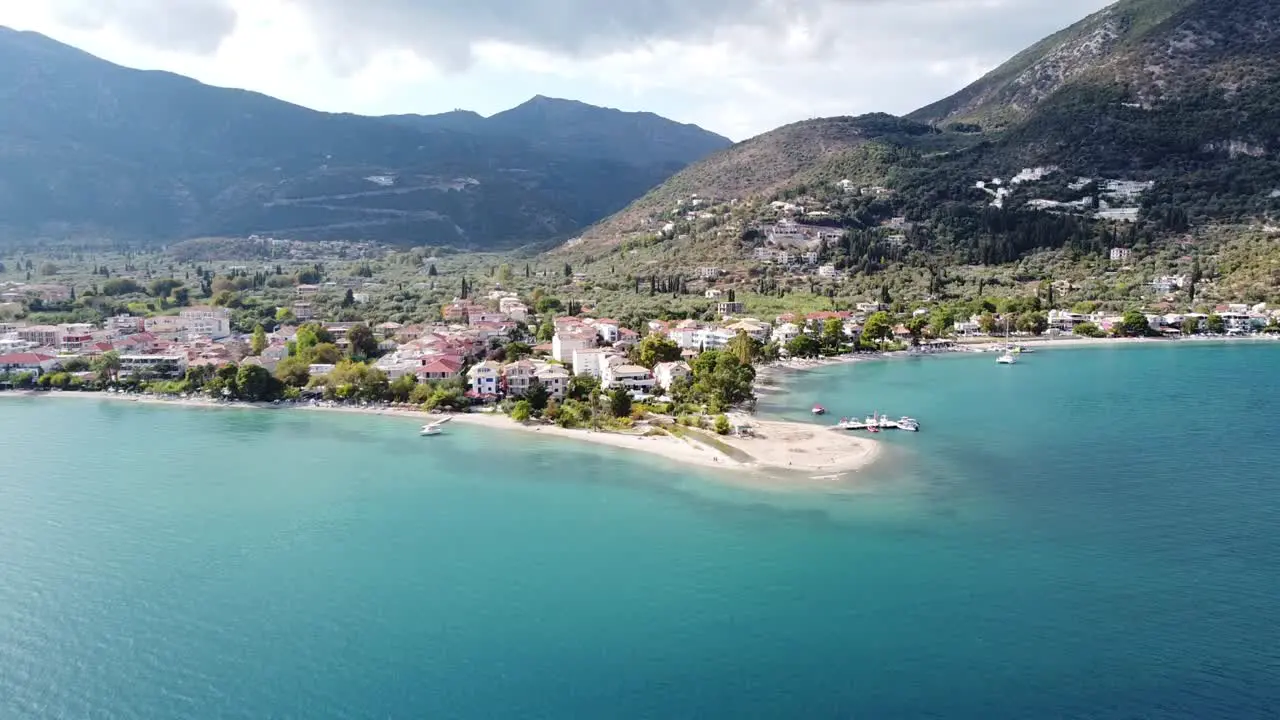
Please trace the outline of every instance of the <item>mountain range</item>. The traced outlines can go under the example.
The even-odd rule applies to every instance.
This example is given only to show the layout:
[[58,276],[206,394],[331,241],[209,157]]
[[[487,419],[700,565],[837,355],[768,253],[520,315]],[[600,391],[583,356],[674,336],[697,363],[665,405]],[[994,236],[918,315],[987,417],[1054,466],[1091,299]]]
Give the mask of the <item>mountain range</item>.
[[798,221],[848,230],[839,260],[852,269],[873,269],[887,259],[914,256],[922,262],[1008,262],[1033,249],[1064,247],[1094,252],[1122,237],[1131,243],[1155,240],[1201,224],[1264,218],[1280,209],[1280,3],[1270,0],[1123,0],[1032,46],[956,94],[900,118],[882,114],[820,119],[792,124],[748,140],[691,165],[614,216],[588,230],[572,247],[600,250],[658,245],[686,262],[694,254],[740,257],[762,241],[751,229],[777,220],[777,202],[805,208]]
[[162,242],[201,236],[262,234],[303,239],[353,239],[491,249],[564,239],[614,211],[691,162],[731,144],[725,137],[646,113],[629,113],[540,96],[488,119],[466,110],[432,116],[369,117],[318,112],[252,92],[207,86],[179,75],[123,68],[37,34],[0,28],[0,240],[87,237],[143,242]]

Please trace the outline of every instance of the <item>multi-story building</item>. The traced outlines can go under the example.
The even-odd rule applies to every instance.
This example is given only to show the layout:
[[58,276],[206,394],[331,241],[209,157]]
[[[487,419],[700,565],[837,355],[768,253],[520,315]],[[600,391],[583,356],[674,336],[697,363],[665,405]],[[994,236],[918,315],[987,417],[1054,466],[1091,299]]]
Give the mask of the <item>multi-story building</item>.
[[550,397],[561,401],[567,393],[570,376],[568,371],[562,366],[545,364],[536,370],[535,376],[538,382],[546,388]]
[[496,396],[501,392],[502,372],[502,366],[497,363],[486,361],[472,366],[467,373],[469,389],[479,396]]
[[16,329],[17,338],[30,343],[37,347],[57,347],[60,342],[62,332],[60,328],[50,325],[34,325]]
[[552,342],[552,356],[556,361],[566,364],[572,364],[574,352],[591,348],[595,346],[598,335],[593,329],[586,327],[572,327],[559,330],[555,333]]
[[225,307],[197,306],[180,311],[179,316],[186,324],[186,331],[199,335],[217,339],[228,337],[231,333],[231,311]]
[[611,389],[615,387],[622,387],[631,392],[650,393],[656,384],[656,380],[647,368],[640,366],[626,364],[621,362],[609,363],[603,369],[601,387],[607,389]]
[[503,367],[503,381],[507,395],[518,397],[526,394],[537,373],[537,367],[532,361],[523,360],[508,364]]
[[670,390],[671,386],[677,381],[683,378],[687,378],[691,376],[691,370],[689,365],[681,360],[674,362],[660,363],[655,366],[653,374],[656,385],[664,390]]

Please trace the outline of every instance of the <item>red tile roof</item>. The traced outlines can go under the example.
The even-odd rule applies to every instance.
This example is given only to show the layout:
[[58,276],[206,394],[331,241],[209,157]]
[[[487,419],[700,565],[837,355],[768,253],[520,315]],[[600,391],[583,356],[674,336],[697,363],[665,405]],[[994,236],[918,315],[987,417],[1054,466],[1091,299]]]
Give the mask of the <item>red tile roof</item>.
[[15,354],[0,355],[0,365],[37,365],[55,359],[55,356],[36,353],[13,353]]

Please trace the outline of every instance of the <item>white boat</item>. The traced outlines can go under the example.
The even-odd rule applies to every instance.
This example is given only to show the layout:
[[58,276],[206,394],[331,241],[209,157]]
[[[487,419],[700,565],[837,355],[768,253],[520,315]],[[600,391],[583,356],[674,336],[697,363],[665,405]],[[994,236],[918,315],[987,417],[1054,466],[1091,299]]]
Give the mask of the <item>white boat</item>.
[[917,420],[904,416],[897,421],[897,427],[902,430],[910,432],[919,432],[919,424]]
[[1016,364],[1017,361],[1014,355],[1006,352],[997,359],[997,363],[1009,365]]
[[433,424],[429,425],[424,425],[419,432],[420,436],[433,436],[442,434],[442,430],[438,424]]

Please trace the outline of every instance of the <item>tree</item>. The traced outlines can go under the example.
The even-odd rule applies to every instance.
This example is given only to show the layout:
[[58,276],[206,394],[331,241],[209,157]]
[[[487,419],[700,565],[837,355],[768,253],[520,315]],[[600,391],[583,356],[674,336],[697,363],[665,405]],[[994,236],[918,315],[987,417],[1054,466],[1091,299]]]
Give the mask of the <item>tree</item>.
[[745,330],[739,330],[737,334],[726,344],[726,351],[738,358],[739,362],[746,364],[750,364],[758,353],[759,349],[759,342],[747,334]]
[[153,296],[159,298],[164,298],[169,296],[178,288],[182,286],[182,282],[174,278],[161,278],[153,281],[149,287],[149,293]]
[[413,374],[408,373],[398,378],[390,383],[388,389],[389,398],[393,401],[402,403],[409,402],[412,397],[414,391],[418,386],[416,378]]
[[533,351],[531,346],[523,342],[514,341],[507,344],[504,348],[504,354],[508,362],[514,362],[531,356]]
[[1206,327],[1209,333],[1217,335],[1225,334],[1226,330],[1225,322],[1222,317],[1216,314],[1210,314],[1206,321]]
[[526,422],[532,417],[532,405],[526,400],[519,400],[513,407],[510,413],[510,417],[517,422]]
[[1145,337],[1154,333],[1148,322],[1146,317],[1140,312],[1131,310],[1124,313],[1121,323],[1116,329],[1118,335],[1129,337]]
[[275,320],[281,324],[294,322],[296,319],[292,310],[287,307],[277,307],[275,315]]
[[259,365],[251,364],[242,364],[236,374],[235,385],[239,399],[255,402],[271,401],[279,398],[283,392],[283,384],[265,368]]
[[261,324],[257,324],[254,328],[251,340],[250,348],[252,356],[260,356],[267,347],[268,342],[265,329]]
[[119,353],[115,351],[108,351],[95,359],[92,364],[92,369],[97,375],[101,382],[117,382],[122,366],[122,361]]
[[541,414],[546,408],[550,398],[549,392],[543,383],[535,378],[530,384],[528,389],[524,395],[524,399],[529,402],[531,408],[535,414]]
[[430,277],[434,277],[438,276],[438,272],[436,267],[433,262],[428,268],[427,275]]
[[893,333],[893,322],[887,312],[879,311],[869,316],[864,324],[861,336],[864,343],[877,344],[892,337]]
[[283,359],[277,364],[275,372],[276,377],[288,386],[298,388],[306,387],[310,379],[309,369],[310,361],[298,356],[292,356]]
[[354,293],[352,289],[348,288],[341,303],[341,307],[346,308],[352,307],[355,303]]
[[1096,338],[1104,337],[1105,333],[1096,324],[1089,322],[1085,322],[1077,325],[1073,328],[1073,334],[1083,337]]
[[173,290],[171,294],[174,304],[180,307],[187,307],[190,303],[190,290],[185,287],[178,287]]
[[1049,329],[1048,318],[1046,314],[1041,312],[1027,313],[1020,317],[1019,328],[1036,336],[1040,336]]
[[370,327],[363,323],[358,323],[350,328],[347,333],[347,337],[352,357],[371,358],[378,354],[378,341]]
[[298,352],[301,354],[318,345],[324,343],[332,343],[333,339],[330,333],[324,327],[317,323],[307,323],[299,328],[295,337]]
[[1198,254],[1193,257],[1188,289],[1190,302],[1194,303],[1195,301],[1197,286],[1202,277],[1202,272]]
[[639,344],[635,346],[634,355],[636,363],[651,370],[659,363],[677,361],[681,359],[681,350],[675,342],[663,335],[656,333],[651,333],[643,338]]
[[609,404],[611,414],[616,418],[628,417],[631,413],[632,407],[632,399],[630,393],[624,388],[620,386],[612,389],[609,393]]
[[843,351],[846,338],[842,319],[837,318],[829,318],[824,321],[822,333],[820,339],[821,351],[828,355],[836,355]]
[[1200,333],[1200,323],[1198,318],[1192,317],[1185,317],[1181,324],[1181,332],[1185,335],[1195,335]]
[[41,265],[39,269],[39,274],[45,276],[57,275],[59,272],[59,267],[51,262],[46,262]]
[[584,375],[575,375],[569,380],[567,391],[567,396],[572,399],[581,402],[588,402],[600,390],[600,382],[598,378],[590,375],[582,374]]
[[721,436],[730,434],[731,428],[730,423],[726,415],[720,414],[716,416],[714,423],[714,431]]
[[571,265],[566,262],[563,269],[563,273],[565,278],[569,278],[573,276],[573,271]]
[[512,282],[514,275],[511,266],[505,262],[499,267],[497,281],[504,285],[508,285]]
[[817,340],[807,333],[800,333],[785,344],[788,356],[804,358],[815,357],[821,352],[821,345]]
[[336,345],[332,343],[322,343],[304,351],[300,351],[300,356],[318,364],[336,364],[343,360],[344,356],[340,348]]
[[326,380],[326,396],[342,400],[376,401],[385,399],[388,395],[389,383],[385,373],[364,363],[344,360],[337,364]]
[[989,312],[984,312],[979,319],[979,327],[982,333],[989,335],[993,335],[997,329],[997,322],[995,316]]
[[924,334],[930,324],[928,316],[922,315],[914,315],[911,319],[907,321],[906,326],[911,336],[911,343],[914,347],[919,345]]

